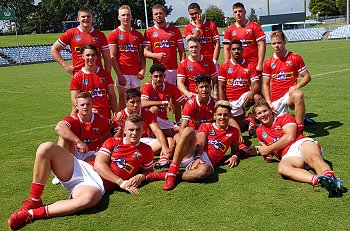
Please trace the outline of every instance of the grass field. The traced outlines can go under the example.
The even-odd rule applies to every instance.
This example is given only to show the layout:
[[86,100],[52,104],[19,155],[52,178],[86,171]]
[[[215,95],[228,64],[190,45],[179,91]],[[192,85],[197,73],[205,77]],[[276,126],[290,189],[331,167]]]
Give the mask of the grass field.
[[[350,230],[350,191],[341,198],[328,198],[328,194],[324,189],[317,193],[310,185],[284,180],[277,174],[277,163],[266,164],[260,156],[243,160],[237,168],[231,170],[225,166],[218,166],[215,174],[203,183],[180,183],[173,191],[167,192],[161,190],[162,182],[156,182],[143,186],[137,196],[118,191],[106,196],[97,207],[73,216],[36,221],[32,224],[26,226],[23,230],[150,230]],[[55,63],[39,64],[0,68],[0,100],[2,121],[0,125],[0,157],[2,164],[0,171],[1,180],[0,213],[0,230],[7,230],[7,218],[20,206],[22,200],[27,199],[32,175],[32,167],[37,146],[43,141],[56,141],[57,137],[54,131],[54,126],[61,118],[70,113],[69,87],[70,77]],[[286,45],[292,50],[302,55],[313,77],[312,81],[304,90],[307,107],[307,115],[317,121],[317,125],[306,127],[306,133],[320,142],[325,150],[325,157],[332,165],[336,173],[344,182],[345,186],[350,187],[350,158],[348,148],[348,135],[350,131],[350,96],[348,87],[350,83],[350,70],[349,65],[350,41],[346,40],[320,42],[294,43]],[[43,197],[44,203],[50,203],[69,196],[62,186],[55,186],[49,183],[45,189]],[[52,42],[58,37],[54,35]],[[268,47],[269,55],[272,48]]]

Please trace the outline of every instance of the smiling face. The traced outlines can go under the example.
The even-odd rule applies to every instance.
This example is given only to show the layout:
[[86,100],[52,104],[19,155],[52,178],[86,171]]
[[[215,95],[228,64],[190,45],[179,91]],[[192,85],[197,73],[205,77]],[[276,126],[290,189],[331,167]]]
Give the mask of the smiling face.
[[202,12],[201,10],[197,8],[192,8],[194,9],[190,9],[188,10],[190,18],[191,18],[191,20],[195,22],[196,21],[198,17]]
[[231,117],[231,111],[228,109],[220,106],[216,109],[215,113],[216,123],[215,121],[216,126],[220,129],[223,129],[227,127],[229,122],[229,120]]
[[141,136],[143,133],[143,123],[141,122],[134,123],[126,119],[124,132],[126,141],[129,144],[135,145],[135,144],[139,143]]
[[258,106],[260,107],[255,107],[254,115],[256,119],[260,121],[263,125],[267,126],[271,126],[273,122],[273,113],[271,109],[266,106]]
[[85,66],[92,66],[96,65],[97,56],[96,51],[95,51],[92,49],[85,49],[82,55],[82,59],[83,58],[85,62]]
[[85,27],[92,27],[93,21],[93,17],[91,13],[92,12],[84,11],[79,11],[78,14],[77,22],[78,20],[80,24],[80,26]]

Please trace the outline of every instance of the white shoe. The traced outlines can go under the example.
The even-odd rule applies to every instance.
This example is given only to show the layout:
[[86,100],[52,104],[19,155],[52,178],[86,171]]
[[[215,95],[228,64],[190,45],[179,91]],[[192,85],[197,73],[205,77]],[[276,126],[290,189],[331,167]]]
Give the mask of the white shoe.
[[60,180],[55,176],[52,180],[52,184],[55,185],[60,184]]

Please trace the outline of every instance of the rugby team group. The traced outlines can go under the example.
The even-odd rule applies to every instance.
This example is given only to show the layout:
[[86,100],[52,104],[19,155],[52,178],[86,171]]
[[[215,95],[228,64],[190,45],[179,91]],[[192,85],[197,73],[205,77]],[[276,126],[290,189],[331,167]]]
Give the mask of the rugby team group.
[[[57,144],[50,142],[43,143],[37,149],[29,198],[22,206],[9,217],[8,224],[11,229],[19,229],[34,220],[69,215],[94,206],[101,200],[105,192],[120,188],[134,194],[139,194],[138,186],[144,182],[164,180],[163,190],[172,190],[178,181],[198,182],[204,180],[214,173],[216,165],[223,163],[235,168],[241,159],[254,155],[260,155],[268,162],[278,159],[278,172],[281,176],[300,182],[325,188],[333,195],[343,194],[346,190],[322,156],[322,149],[318,142],[303,135],[304,122],[317,123],[305,117],[305,106],[303,94],[300,89],[310,83],[311,77],[301,56],[286,49],[286,37],[282,31],[272,31],[271,36],[272,56],[265,60],[266,45],[264,32],[258,24],[247,19],[244,4],[237,2],[232,6],[235,22],[224,32],[224,62],[219,65],[220,39],[216,24],[203,18],[200,6],[193,2],[187,7],[191,21],[184,29],[189,54],[187,58],[181,31],[166,22],[166,11],[163,5],[153,5],[152,12],[155,25],[147,29],[143,35],[131,27],[132,19],[130,6],[124,5],[119,8],[120,25],[106,37],[101,31],[93,28],[93,13],[84,7],[78,11],[79,26],[68,30],[52,45],[51,53],[55,60],[72,76],[70,85],[72,108],[71,114],[59,121],[55,129],[59,137]],[[43,205],[41,197],[51,171],[56,175],[51,183],[63,185],[70,193],[69,199],[61,200],[49,205]],[[259,146],[247,146],[241,134],[245,130],[253,138],[259,138]],[[72,55],[72,66],[60,56],[60,51],[69,45]],[[146,74],[146,57],[154,61],[149,70],[151,81],[141,84]],[[118,91],[118,102],[111,73],[112,68],[116,74],[115,85]],[[168,116],[168,112],[173,112],[174,122]],[[158,161],[153,163],[154,155],[159,155]],[[288,113],[289,109],[294,110],[294,116]],[[229,149],[230,155],[224,158]],[[161,169],[155,173],[154,168]],[[251,113],[246,113],[251,107]]]

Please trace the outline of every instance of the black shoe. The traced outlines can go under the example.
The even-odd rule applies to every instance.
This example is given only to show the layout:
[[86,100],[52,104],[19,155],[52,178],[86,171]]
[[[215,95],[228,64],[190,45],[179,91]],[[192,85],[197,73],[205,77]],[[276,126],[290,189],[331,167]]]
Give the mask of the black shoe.
[[314,125],[318,123],[314,120],[310,118],[304,117],[304,124],[307,125]]
[[248,133],[251,138],[256,138],[257,137],[255,128],[252,128],[248,130]]

